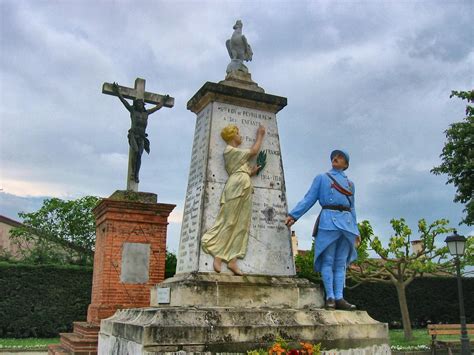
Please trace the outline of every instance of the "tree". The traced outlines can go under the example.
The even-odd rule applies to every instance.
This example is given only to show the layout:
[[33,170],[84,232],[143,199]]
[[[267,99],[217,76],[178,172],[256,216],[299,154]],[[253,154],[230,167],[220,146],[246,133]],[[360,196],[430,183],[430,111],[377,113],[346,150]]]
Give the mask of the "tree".
[[45,199],[43,205],[38,211],[29,213],[20,212],[19,216],[23,219],[23,226],[14,228],[11,233],[13,239],[19,246],[24,261],[35,263],[74,263],[92,265],[95,241],[95,221],[92,211],[100,199],[91,195],[79,199],[66,201],[58,198]]
[[171,252],[167,251],[166,252],[165,271],[165,278],[169,278],[174,276],[176,272],[177,260],[177,258],[175,254]]
[[[87,196],[79,199],[66,201],[56,198],[44,200],[43,205],[38,211],[30,213],[19,212],[19,216],[23,219],[23,226],[14,228],[11,233],[13,240],[19,245],[22,261],[36,264],[55,263],[67,263],[87,265],[92,265],[93,261],[95,242],[95,219],[92,211],[101,199],[93,196]],[[171,277],[175,274],[177,261],[176,255],[166,250],[165,277]],[[0,251],[0,260],[13,261],[13,257],[7,253]]]
[[[430,171],[437,175],[444,174],[448,175],[447,184],[453,183],[457,190],[453,201],[465,204],[466,217],[460,222],[469,225],[474,225],[474,107],[468,104],[466,107],[466,116],[463,121],[451,124],[445,132],[447,140],[440,156],[442,159],[442,164],[434,168]],[[474,90],[472,91],[452,91],[450,97],[457,97],[470,103],[474,102]]]
[[[429,225],[423,218],[418,223],[418,229],[421,248],[412,250],[410,238],[413,232],[403,219],[392,219],[391,224],[395,234],[390,239],[387,247],[383,247],[382,243],[378,237],[374,235],[372,227],[368,221],[364,221],[358,225],[362,240],[358,250],[358,261],[348,270],[348,275],[354,283],[353,288],[364,282],[381,282],[394,285],[398,297],[405,339],[409,340],[413,338],[406,296],[406,289],[414,279],[427,273],[432,274],[452,274],[454,269],[453,259],[449,259],[449,252],[447,246],[437,247],[435,238],[454,230],[447,227],[449,222],[445,219],[437,220]],[[474,248],[473,239],[469,238],[466,255],[462,260],[463,266],[472,259]],[[381,258],[376,259],[370,258],[368,252],[369,247]],[[442,241],[444,246],[444,238]]]

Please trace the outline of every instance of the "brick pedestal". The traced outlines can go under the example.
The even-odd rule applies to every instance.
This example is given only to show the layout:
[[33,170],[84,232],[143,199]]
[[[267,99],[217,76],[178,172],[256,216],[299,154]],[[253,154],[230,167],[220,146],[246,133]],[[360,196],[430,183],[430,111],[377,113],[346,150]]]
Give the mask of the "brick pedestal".
[[156,194],[124,191],[117,191],[109,198],[103,199],[94,210],[96,221],[96,244],[94,260],[92,295],[87,316],[87,323],[75,322],[74,333],[68,334],[61,334],[61,344],[49,348],[49,355],[69,354],[84,355],[97,354],[97,335],[101,319],[107,318],[113,315],[117,309],[145,307],[150,306],[150,289],[155,285],[163,280],[165,275],[166,240],[168,217],[176,205],[157,203]]
[[[117,309],[145,307],[150,305],[150,288],[164,279],[165,271],[167,220],[175,205],[156,203],[156,195],[143,193],[132,193],[116,192],[110,198],[102,200],[94,211],[96,219],[96,250],[94,260],[92,295],[91,303],[88,310],[87,321],[93,323],[100,323],[101,319],[106,318],[114,314]],[[138,244],[149,245],[148,273],[146,280],[142,279],[137,281],[123,280],[127,275],[123,274],[122,267],[126,266],[123,259],[125,244],[132,246]],[[129,279],[134,277],[129,273]]]

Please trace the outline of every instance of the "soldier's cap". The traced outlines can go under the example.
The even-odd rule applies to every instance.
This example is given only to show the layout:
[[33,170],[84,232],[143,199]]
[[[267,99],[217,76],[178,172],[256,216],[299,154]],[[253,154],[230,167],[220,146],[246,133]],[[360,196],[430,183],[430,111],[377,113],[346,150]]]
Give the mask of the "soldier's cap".
[[342,150],[337,149],[333,151],[332,150],[330,157],[331,162],[335,156],[338,155],[342,155],[345,159],[349,167],[349,165],[350,157],[348,153]]

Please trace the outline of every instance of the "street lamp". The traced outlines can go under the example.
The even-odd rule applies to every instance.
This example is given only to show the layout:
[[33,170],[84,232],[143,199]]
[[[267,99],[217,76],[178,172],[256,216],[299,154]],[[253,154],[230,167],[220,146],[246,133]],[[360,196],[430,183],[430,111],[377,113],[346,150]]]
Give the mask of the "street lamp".
[[460,270],[460,262],[459,257],[463,256],[465,251],[466,237],[458,235],[456,229],[453,235],[447,237],[445,240],[449,249],[450,253],[454,257],[456,268],[458,288],[459,305],[460,309],[461,333],[461,355],[471,355],[470,348],[469,339],[467,334],[466,319],[465,314],[463,297],[462,284]]

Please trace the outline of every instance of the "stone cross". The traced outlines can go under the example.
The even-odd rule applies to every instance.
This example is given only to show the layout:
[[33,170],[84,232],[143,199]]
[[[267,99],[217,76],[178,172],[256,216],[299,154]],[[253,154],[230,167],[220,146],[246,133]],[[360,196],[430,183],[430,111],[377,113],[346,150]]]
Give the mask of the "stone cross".
[[[125,98],[135,100],[143,100],[144,103],[159,105],[170,108],[174,106],[174,98],[167,96],[145,91],[145,80],[141,78],[136,78],[134,88],[125,87],[118,85],[118,91],[124,99]],[[127,190],[134,191],[138,191],[138,181],[133,178],[134,166],[134,153],[131,146],[129,149],[129,158],[127,178]],[[119,96],[116,92],[112,83],[104,83],[102,89],[102,93],[119,97]]]

